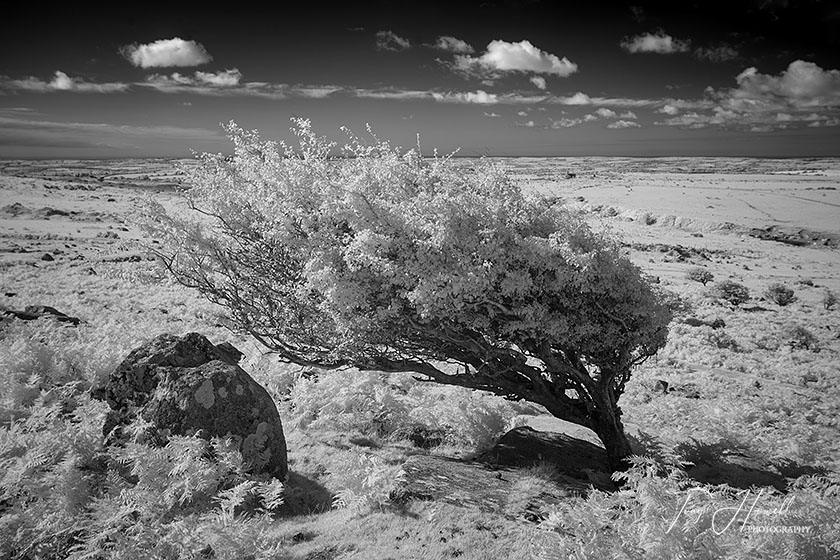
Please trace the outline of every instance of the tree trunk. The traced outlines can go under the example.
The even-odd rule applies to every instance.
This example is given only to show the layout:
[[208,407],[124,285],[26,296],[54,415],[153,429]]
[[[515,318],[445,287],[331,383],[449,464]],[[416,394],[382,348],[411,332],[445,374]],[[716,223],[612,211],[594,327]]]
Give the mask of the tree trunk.
[[620,411],[615,404],[599,411],[598,417],[593,418],[593,428],[605,447],[609,467],[612,472],[619,471],[625,471],[629,468],[630,464],[627,460],[633,453],[625,433],[623,425],[619,417]]

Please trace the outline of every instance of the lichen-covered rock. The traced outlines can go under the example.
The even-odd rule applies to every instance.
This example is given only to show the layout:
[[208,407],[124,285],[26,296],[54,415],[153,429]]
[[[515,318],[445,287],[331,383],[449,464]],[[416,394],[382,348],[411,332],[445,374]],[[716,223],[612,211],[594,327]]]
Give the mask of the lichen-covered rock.
[[139,416],[152,425],[151,442],[163,443],[169,434],[198,435],[205,438],[231,436],[237,441],[244,457],[253,472],[265,472],[284,481],[287,474],[287,454],[282,424],[275,405],[267,392],[236,364],[242,354],[228,342],[216,346],[197,332],[182,336],[162,335],[134,350],[111,374],[105,384],[94,391],[94,396],[107,402],[111,408],[103,428],[109,442],[116,443],[126,438],[121,429]]

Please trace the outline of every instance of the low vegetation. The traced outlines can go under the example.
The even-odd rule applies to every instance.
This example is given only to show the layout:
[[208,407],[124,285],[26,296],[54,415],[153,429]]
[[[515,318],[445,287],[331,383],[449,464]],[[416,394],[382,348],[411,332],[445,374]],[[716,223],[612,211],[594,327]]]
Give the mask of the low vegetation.
[[730,304],[735,305],[740,305],[749,301],[750,297],[749,289],[744,285],[734,281],[727,280],[714,283],[711,292],[713,296]]
[[764,294],[767,299],[778,305],[783,306],[793,303],[796,299],[794,294],[794,290],[780,283],[770,284]]
[[698,282],[705,286],[706,284],[714,279],[714,274],[706,268],[698,267],[691,267],[686,273],[686,279],[693,281]]

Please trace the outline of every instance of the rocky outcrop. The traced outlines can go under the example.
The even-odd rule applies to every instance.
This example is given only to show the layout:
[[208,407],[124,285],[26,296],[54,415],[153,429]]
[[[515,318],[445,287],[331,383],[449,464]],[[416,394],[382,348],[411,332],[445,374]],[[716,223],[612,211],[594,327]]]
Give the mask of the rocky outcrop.
[[50,306],[35,305],[25,307],[24,310],[14,310],[0,305],[0,316],[13,317],[18,319],[27,321],[34,320],[44,317],[51,318],[61,322],[77,325],[80,323],[80,318],[69,316],[62,312]]
[[139,417],[151,425],[146,434],[146,441],[153,444],[164,444],[168,435],[197,435],[205,438],[230,436],[236,441],[251,472],[263,472],[282,480],[287,477],[287,457],[285,439],[280,418],[275,405],[268,393],[236,364],[242,354],[230,344],[215,345],[197,332],[181,336],[161,335],[131,352],[111,374],[104,385],[94,390],[94,396],[107,402],[111,408],[103,428],[109,443],[120,443],[128,438],[123,428]]
[[764,228],[754,228],[749,231],[749,235],[759,239],[779,242],[796,246],[808,246],[812,245],[830,247],[834,248],[840,246],[840,235],[832,233],[818,232],[804,228],[772,226]]

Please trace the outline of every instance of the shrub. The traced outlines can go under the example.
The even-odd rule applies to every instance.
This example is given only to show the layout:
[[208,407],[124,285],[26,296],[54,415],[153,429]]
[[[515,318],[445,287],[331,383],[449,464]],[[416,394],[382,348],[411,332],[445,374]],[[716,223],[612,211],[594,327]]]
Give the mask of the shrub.
[[823,296],[822,301],[823,306],[827,310],[831,310],[837,302],[837,298],[836,294],[832,291],[828,289],[826,289]]
[[687,271],[685,277],[689,280],[702,283],[705,286],[708,282],[712,281],[714,277],[713,273],[704,268],[700,267],[693,267]]
[[764,294],[767,299],[781,306],[785,306],[796,300],[793,289],[787,287],[783,284],[779,283],[772,283],[767,289]]
[[782,329],[781,334],[782,339],[793,349],[819,350],[819,342],[817,338],[813,333],[803,326],[795,323],[786,324]]
[[737,352],[741,350],[741,347],[735,339],[725,332],[721,330],[713,330],[712,332],[708,333],[707,338],[709,342],[719,349],[728,349]]
[[630,452],[617,402],[633,370],[664,345],[671,315],[661,296],[623,254],[618,241],[591,230],[581,218],[559,205],[525,195],[501,167],[485,161],[474,167],[454,165],[449,158],[424,159],[417,148],[403,153],[380,141],[367,144],[352,136],[339,157],[332,156],[335,145],[315,135],[308,120],[294,119],[299,148],[268,142],[231,124],[226,128],[236,148],[233,158],[205,153],[196,166],[184,168],[190,187],[185,193],[192,214],[150,205],[148,229],[162,243],[150,247],[179,281],[229,309],[232,321],[291,363],[415,373],[441,383],[488,391],[504,397],[540,403],[556,416],[595,429],[605,444],[611,464],[618,469]]
[[739,283],[729,280],[725,280],[714,284],[712,291],[714,296],[727,302],[733,305],[739,305],[744,303],[749,300],[750,294],[747,287]]

